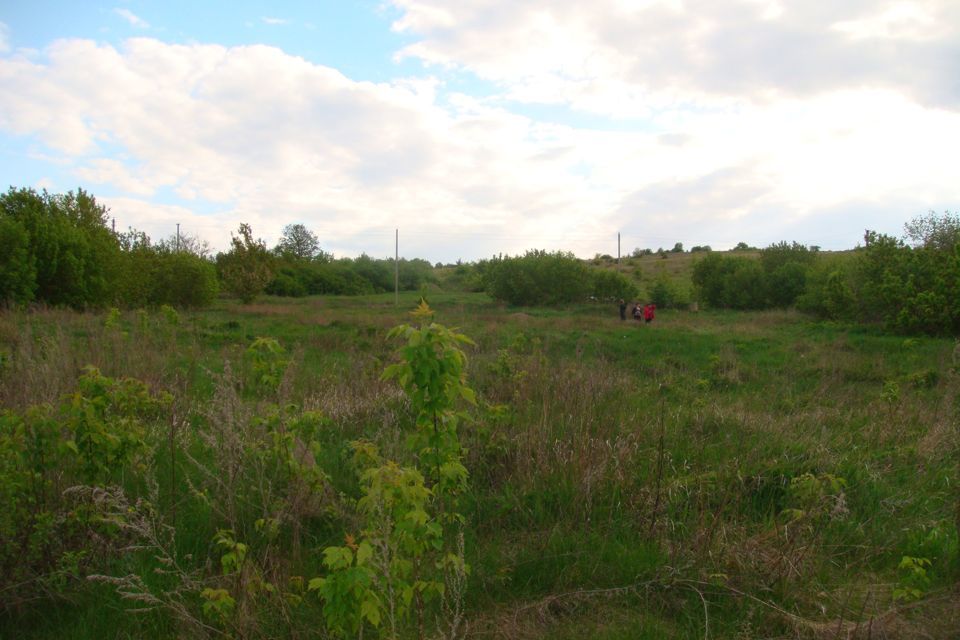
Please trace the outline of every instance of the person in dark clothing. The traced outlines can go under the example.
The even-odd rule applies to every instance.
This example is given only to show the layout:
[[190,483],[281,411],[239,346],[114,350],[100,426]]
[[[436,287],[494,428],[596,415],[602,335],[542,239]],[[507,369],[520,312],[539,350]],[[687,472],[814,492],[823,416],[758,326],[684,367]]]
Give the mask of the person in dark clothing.
[[642,317],[642,312],[641,307],[639,303],[635,303],[631,310],[631,314],[635,320],[640,321]]
[[627,305],[623,299],[619,299],[619,310],[620,318],[622,321],[626,319],[626,311]]

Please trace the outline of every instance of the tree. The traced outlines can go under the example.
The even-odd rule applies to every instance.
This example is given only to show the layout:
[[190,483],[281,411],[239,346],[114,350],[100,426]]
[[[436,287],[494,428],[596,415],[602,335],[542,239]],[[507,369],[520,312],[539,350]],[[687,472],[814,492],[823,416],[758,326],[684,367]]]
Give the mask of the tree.
[[298,260],[311,260],[322,254],[317,236],[302,224],[289,224],[284,227],[283,234],[275,250],[281,256]]
[[795,303],[806,287],[807,274],[816,260],[818,252],[799,243],[782,241],[771,245],[760,251],[760,262],[766,275],[769,305],[786,308]]
[[793,262],[808,266],[815,262],[816,252],[797,242],[790,243],[782,241],[771,245],[760,251],[760,260],[766,273],[772,273],[786,264]]
[[635,283],[621,273],[607,269],[595,269],[593,272],[593,296],[599,300],[614,298],[631,299],[637,296],[637,287]]
[[664,272],[662,270],[655,278],[653,285],[649,289],[648,294],[649,300],[659,308],[667,308],[679,306],[685,303],[684,296],[677,283]]
[[677,242],[674,246],[670,251],[672,253],[683,253],[684,249],[683,250],[683,245],[681,242]]
[[484,267],[483,277],[486,290],[493,298],[517,305],[552,305],[585,300],[594,287],[594,280],[587,266],[571,253],[559,252],[550,253],[542,250],[531,250],[521,257],[506,256],[492,260]]
[[227,253],[218,255],[217,262],[222,280],[227,291],[240,298],[242,302],[249,303],[262,293],[272,278],[274,269],[273,260],[262,239],[253,240],[251,225],[241,222],[237,235],[231,234],[231,250]]
[[179,237],[174,233],[166,239],[159,242],[157,247],[170,252],[179,252],[188,253],[203,259],[208,258],[212,253],[212,249],[208,241],[201,238],[199,236],[185,233],[180,233]]
[[946,211],[941,216],[930,210],[926,215],[914,217],[911,221],[904,225],[905,239],[909,241],[911,245],[918,248],[923,247],[952,251],[954,246],[960,241],[960,216]]
[[5,247],[0,253],[0,304],[7,302],[22,303],[29,302],[33,297],[36,284],[36,268],[29,251],[29,236],[25,228],[16,220],[10,217],[0,217],[0,246]]
[[32,189],[11,189],[0,197],[0,218],[13,221],[16,225],[6,223],[6,232],[23,240],[15,226],[26,232],[27,240],[25,261],[35,270],[35,283],[31,286],[33,299],[53,305],[63,304],[79,308],[102,305],[110,301],[112,294],[110,282],[115,272],[119,249],[117,239],[107,226],[107,210],[82,189],[62,195],[52,195],[45,191],[38,193]]
[[765,273],[758,260],[742,257],[726,256],[710,252],[706,257],[694,263],[692,279],[702,298],[709,306],[717,308],[754,309],[764,308],[767,304],[767,287]]
[[211,262],[192,253],[184,251],[174,252],[160,250],[155,253],[150,303],[156,305],[167,304],[178,307],[202,307],[211,303],[217,295],[219,288],[215,266]]

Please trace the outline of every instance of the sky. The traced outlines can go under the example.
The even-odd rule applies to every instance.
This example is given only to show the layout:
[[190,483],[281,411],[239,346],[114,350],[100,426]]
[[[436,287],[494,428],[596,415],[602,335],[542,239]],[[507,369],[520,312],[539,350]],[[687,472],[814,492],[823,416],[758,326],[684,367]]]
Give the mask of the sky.
[[339,257],[393,257],[398,236],[400,256],[447,263],[539,249],[571,251],[582,257],[675,245],[728,249],[740,242],[762,247],[785,239],[836,251],[856,247],[867,228],[899,236],[905,222],[921,214],[960,210],[960,3],[955,0],[420,0],[271,2],[195,0],[0,0],[0,183],[61,193],[83,187],[109,208],[118,230],[139,229],[157,241],[180,232],[207,240],[215,250],[225,249],[243,221],[272,248],[288,224],[302,224],[316,234],[323,249]]

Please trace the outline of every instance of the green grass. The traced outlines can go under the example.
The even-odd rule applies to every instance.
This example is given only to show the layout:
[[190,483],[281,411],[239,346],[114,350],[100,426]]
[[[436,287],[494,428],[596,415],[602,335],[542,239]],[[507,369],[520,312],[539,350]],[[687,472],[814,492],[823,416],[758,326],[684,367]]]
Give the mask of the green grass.
[[[473,485],[461,508],[468,519],[468,559],[473,567],[466,602],[478,638],[485,632],[520,638],[703,638],[707,619],[711,638],[822,637],[817,630],[852,620],[896,622],[900,637],[947,637],[960,632],[948,601],[937,598],[957,582],[958,375],[951,370],[953,341],[885,335],[872,329],[811,321],[795,312],[659,312],[653,325],[619,321],[615,305],[587,304],[558,309],[503,308],[483,294],[428,293],[437,321],[458,328],[477,344],[467,352],[469,381],[483,401],[461,433]],[[142,328],[134,313],[123,313],[121,331],[106,329],[101,316],[58,311],[0,315],[0,347],[15,357],[0,373],[0,401],[19,409],[70,391],[82,366],[93,363],[109,375],[137,377],[173,394],[185,444],[208,420],[227,366],[242,382],[249,373],[243,351],[259,335],[277,338],[293,362],[276,397],[262,397],[244,385],[239,406],[262,413],[266,402],[290,403],[328,415],[318,461],[331,482],[324,508],[303,519],[303,552],[296,563],[290,557],[289,530],[275,548],[255,541],[253,508],[241,524],[254,547],[284,575],[319,576],[319,550],[358,530],[349,502],[358,491],[348,442],[361,437],[376,441],[389,456],[404,457],[403,432],[410,409],[379,373],[396,357],[386,331],[404,321],[420,295],[404,292],[397,307],[392,294],[354,298],[265,299],[244,307],[224,300],[208,311],[185,312],[175,327],[153,314]],[[58,600],[7,611],[0,619],[0,638],[168,637],[175,626],[163,613],[137,620],[106,586],[77,583]],[[177,548],[213,577],[219,559],[211,538],[223,520],[190,494],[199,477],[181,451],[177,459],[178,483],[172,489],[164,426],[158,426],[155,470],[164,518],[176,507]],[[932,560],[921,601],[906,608],[893,600],[893,588],[904,579],[897,567],[904,555]],[[263,637],[292,637],[323,625],[316,602],[288,611],[286,624],[270,618],[257,631]],[[804,477],[844,479],[843,489],[804,496],[791,482]],[[671,254],[667,260],[651,257],[623,267],[671,265],[682,278],[694,256]],[[134,556],[103,569],[148,571],[150,558]],[[216,460],[194,443],[199,462],[215,466]]]

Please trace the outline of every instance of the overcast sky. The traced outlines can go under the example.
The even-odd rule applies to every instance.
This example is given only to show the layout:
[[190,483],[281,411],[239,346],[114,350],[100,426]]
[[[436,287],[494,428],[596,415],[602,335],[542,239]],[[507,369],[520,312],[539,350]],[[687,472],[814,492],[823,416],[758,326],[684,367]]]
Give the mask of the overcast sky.
[[224,248],[241,221],[273,247],[285,224],[301,223],[316,232],[324,249],[340,256],[393,256],[395,228],[400,228],[400,255],[447,262],[539,248],[571,250],[581,257],[616,253],[618,231],[624,255],[636,247],[759,245],[790,239],[831,249],[853,248],[867,228],[900,235],[904,221],[928,211],[960,210],[960,3],[955,0],[590,0],[424,0],[271,2],[176,0],[89,2],[32,0],[0,2],[0,171],[6,185],[62,192],[82,186],[109,207],[119,230],[134,226],[158,240],[180,229]]

